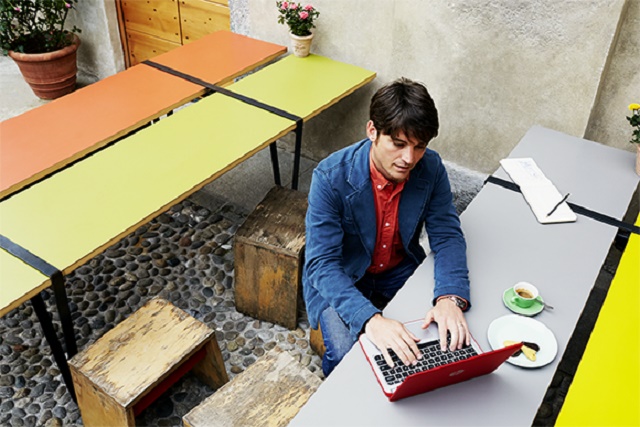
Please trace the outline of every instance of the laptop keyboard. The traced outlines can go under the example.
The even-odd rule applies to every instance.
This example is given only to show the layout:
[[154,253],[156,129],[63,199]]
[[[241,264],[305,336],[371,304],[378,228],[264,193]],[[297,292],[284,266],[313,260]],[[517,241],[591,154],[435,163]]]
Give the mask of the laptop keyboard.
[[440,340],[436,340],[416,344],[423,355],[422,359],[418,359],[417,364],[406,366],[392,350],[389,351],[394,363],[394,368],[390,368],[381,354],[375,356],[376,363],[383,374],[385,382],[391,385],[402,383],[406,377],[412,374],[428,370],[443,365],[469,358],[478,354],[472,346],[465,347],[452,351],[440,351]]

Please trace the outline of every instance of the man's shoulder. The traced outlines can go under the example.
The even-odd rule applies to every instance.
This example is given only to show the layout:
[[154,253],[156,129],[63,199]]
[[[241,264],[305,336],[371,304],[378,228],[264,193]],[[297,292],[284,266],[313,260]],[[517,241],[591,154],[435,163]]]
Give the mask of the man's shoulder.
[[353,163],[355,157],[359,155],[363,155],[365,150],[367,154],[368,152],[367,148],[369,143],[370,143],[368,139],[364,139],[359,141],[337,151],[333,153],[318,163],[317,169],[326,173],[329,173],[344,169],[349,165]]
[[439,154],[435,151],[428,148],[416,167],[412,172],[412,176],[421,177],[429,179],[441,173],[444,166],[441,158]]
[[442,163],[441,157],[440,156],[437,152],[431,149],[427,148],[423,157],[423,159],[426,163],[430,164],[435,163]]

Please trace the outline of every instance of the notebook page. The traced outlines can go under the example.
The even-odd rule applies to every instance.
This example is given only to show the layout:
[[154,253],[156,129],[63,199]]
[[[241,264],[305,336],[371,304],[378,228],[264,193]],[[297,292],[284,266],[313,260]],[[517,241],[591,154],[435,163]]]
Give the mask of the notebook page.
[[527,203],[528,203],[538,222],[545,224],[551,223],[572,222],[576,221],[577,217],[566,202],[561,203],[550,216],[548,215],[563,198],[565,196],[559,192],[555,186],[543,173],[532,158],[508,158],[500,161],[501,165],[515,183],[519,185],[522,193]]

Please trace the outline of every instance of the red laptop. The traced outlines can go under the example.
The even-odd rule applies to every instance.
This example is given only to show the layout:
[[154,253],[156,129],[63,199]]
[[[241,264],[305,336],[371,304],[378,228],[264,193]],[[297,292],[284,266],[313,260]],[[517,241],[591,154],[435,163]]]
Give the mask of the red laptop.
[[421,328],[422,320],[405,323],[406,328],[420,339],[418,346],[423,355],[417,366],[405,366],[393,353],[394,365],[391,369],[384,360],[382,354],[364,334],[361,335],[359,341],[365,355],[373,370],[377,380],[381,386],[385,395],[392,401],[419,394],[441,387],[464,381],[493,372],[512,355],[522,347],[521,343],[515,344],[493,351],[483,352],[477,342],[472,337],[470,346],[459,350],[441,352],[437,324],[433,323],[426,329]]

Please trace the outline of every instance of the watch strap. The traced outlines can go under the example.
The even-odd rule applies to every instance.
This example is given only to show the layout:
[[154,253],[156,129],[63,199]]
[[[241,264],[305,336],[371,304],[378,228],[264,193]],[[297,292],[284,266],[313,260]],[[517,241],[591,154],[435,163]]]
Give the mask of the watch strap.
[[464,299],[455,295],[444,295],[437,298],[436,303],[442,299],[449,299],[453,301],[456,305],[459,308],[463,311],[465,311],[468,307],[468,302]]

